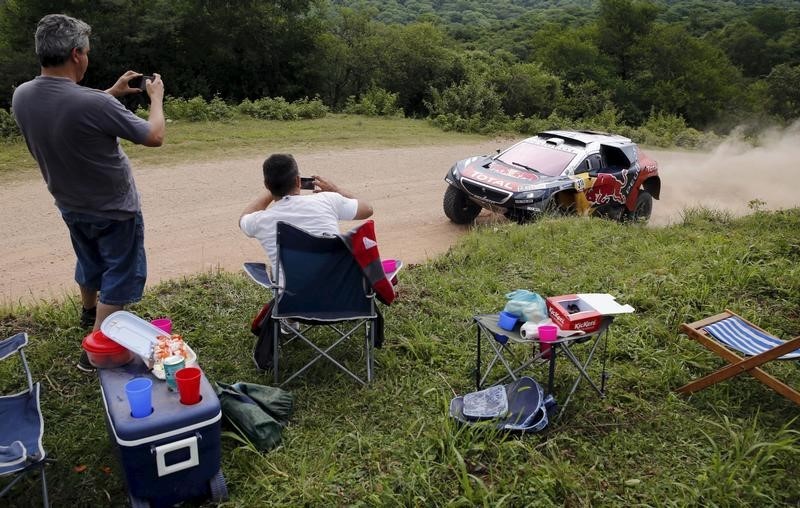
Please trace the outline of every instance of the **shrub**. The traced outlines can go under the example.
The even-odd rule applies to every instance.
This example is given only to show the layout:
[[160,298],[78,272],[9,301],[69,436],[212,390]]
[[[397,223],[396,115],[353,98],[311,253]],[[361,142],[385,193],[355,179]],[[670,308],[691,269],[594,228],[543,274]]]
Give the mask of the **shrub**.
[[308,99],[307,97],[293,102],[292,105],[296,110],[297,116],[308,119],[321,118],[325,117],[329,111],[329,109],[322,101],[319,96],[315,96],[314,99]]
[[505,117],[499,117],[491,119],[485,119],[477,114],[466,118],[454,113],[447,113],[438,115],[430,118],[431,124],[446,131],[466,132],[486,134],[509,130],[509,120]]
[[304,98],[290,103],[282,97],[269,98],[267,97],[252,101],[246,98],[238,107],[238,111],[242,114],[258,119],[275,120],[296,120],[300,118],[321,118],[327,115],[329,109],[321,100],[317,95],[312,99]]
[[659,111],[658,113],[651,112],[647,120],[639,129],[639,138],[643,143],[657,146],[666,147],[674,145],[676,136],[687,130],[687,126],[685,121],[682,116],[664,113]]
[[208,116],[210,120],[224,121],[232,119],[236,111],[218,96],[214,96],[214,98],[207,104]]
[[358,101],[352,96],[348,98],[344,110],[345,113],[372,116],[385,116],[404,117],[403,110],[398,105],[398,93],[393,93],[381,88],[373,87],[366,92]]
[[4,109],[0,109],[0,140],[12,141],[21,137],[21,133],[11,113]]
[[249,116],[260,119],[277,120],[295,120],[299,118],[296,109],[282,97],[277,97],[273,98],[262,98],[254,101],[246,100],[241,103],[239,107],[240,112]]
[[169,118],[193,121],[203,121],[209,119],[208,109],[207,104],[202,97],[198,96],[191,99],[177,98],[168,97],[165,99],[164,106],[165,115]]
[[476,118],[490,120],[505,116],[502,109],[500,96],[493,87],[481,78],[472,78],[460,84],[451,86],[440,92],[435,89],[431,90],[432,101],[424,103],[434,118],[439,116],[452,114],[465,119]]
[[[192,121],[206,121],[210,120],[219,121],[229,120],[234,116],[235,110],[227,104],[220,98],[216,95],[210,102],[206,102],[200,95],[190,99],[167,97],[164,102],[165,115],[171,119],[176,119]],[[147,118],[147,114],[146,110],[139,108],[136,113],[139,117]]]
[[593,130],[597,130],[611,133],[620,134],[623,127],[617,109],[609,103],[603,110],[596,114],[584,119],[584,121],[579,123],[580,126],[586,125],[586,128]]
[[512,131],[531,136],[546,129],[547,122],[548,121],[536,116],[528,117],[524,117],[520,114],[515,116],[510,122],[509,126]]

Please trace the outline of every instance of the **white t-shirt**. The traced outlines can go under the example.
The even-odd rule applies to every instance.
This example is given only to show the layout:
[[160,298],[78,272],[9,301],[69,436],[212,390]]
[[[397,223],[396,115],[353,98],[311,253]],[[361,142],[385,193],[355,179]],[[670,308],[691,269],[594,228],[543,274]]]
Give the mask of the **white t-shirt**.
[[267,253],[271,266],[275,266],[277,262],[276,225],[278,221],[284,221],[315,235],[321,235],[326,234],[335,235],[340,233],[338,222],[342,220],[353,220],[358,212],[358,200],[347,198],[338,193],[332,192],[320,192],[320,193],[286,196],[262,211],[253,212],[242,217],[240,221],[240,227],[244,234],[259,241]]

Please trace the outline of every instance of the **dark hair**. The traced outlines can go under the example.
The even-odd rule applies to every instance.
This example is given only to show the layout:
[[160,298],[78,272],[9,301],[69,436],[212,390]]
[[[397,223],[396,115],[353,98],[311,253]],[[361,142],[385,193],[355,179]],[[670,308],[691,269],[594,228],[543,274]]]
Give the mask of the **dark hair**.
[[73,48],[78,48],[82,53],[89,48],[89,37],[91,33],[91,27],[83,21],[61,14],[51,14],[45,16],[39,21],[35,34],[35,50],[42,67],[59,66],[66,62]]
[[274,196],[281,197],[288,195],[297,185],[297,178],[299,174],[299,170],[296,162],[293,156],[289,154],[273,154],[266,159],[263,164],[263,172],[265,185]]

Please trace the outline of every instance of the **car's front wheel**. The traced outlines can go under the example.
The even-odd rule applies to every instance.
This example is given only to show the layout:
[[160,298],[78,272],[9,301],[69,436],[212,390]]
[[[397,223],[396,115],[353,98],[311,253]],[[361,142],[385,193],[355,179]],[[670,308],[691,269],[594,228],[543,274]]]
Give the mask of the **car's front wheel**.
[[653,200],[652,195],[642,188],[639,192],[634,210],[625,212],[625,220],[634,223],[646,223],[650,218],[652,212]]
[[481,207],[470,200],[464,192],[457,188],[449,185],[443,197],[443,208],[446,216],[453,222],[457,224],[471,224],[480,212]]

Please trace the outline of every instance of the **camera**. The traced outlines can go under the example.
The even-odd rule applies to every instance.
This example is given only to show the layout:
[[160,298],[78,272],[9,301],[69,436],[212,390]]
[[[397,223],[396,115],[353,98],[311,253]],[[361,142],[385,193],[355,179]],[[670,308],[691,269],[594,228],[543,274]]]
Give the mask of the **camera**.
[[128,85],[130,88],[137,88],[146,91],[145,84],[146,80],[154,81],[154,76],[148,75],[143,75],[141,76],[135,77],[129,80]]
[[306,190],[313,190],[315,187],[314,182],[314,178],[312,177],[301,177],[301,183],[300,188]]

